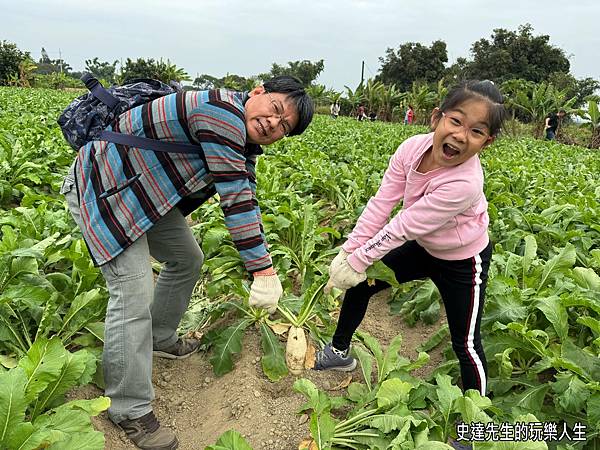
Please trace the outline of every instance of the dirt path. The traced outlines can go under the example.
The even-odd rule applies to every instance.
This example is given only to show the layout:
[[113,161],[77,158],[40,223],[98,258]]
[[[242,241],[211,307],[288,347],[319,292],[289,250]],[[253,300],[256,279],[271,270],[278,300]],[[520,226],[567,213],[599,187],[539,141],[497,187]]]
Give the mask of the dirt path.
[[[296,378],[291,375],[277,383],[270,383],[262,373],[259,360],[261,354],[259,333],[253,330],[246,332],[242,354],[236,362],[234,370],[220,378],[215,378],[207,354],[198,354],[182,361],[155,359],[153,378],[156,396],[154,408],[158,418],[177,432],[182,450],[202,450],[206,445],[214,444],[220,435],[227,430],[234,429],[241,433],[255,450],[284,450],[297,449],[300,442],[309,436],[307,415],[300,416],[296,413],[305,400],[291,388]],[[399,317],[390,315],[387,303],[389,291],[384,291],[373,298],[361,329],[376,337],[383,346],[387,346],[392,338],[399,333],[403,334],[402,355],[413,359],[417,356],[416,348],[438,329],[444,318],[439,323],[429,326],[420,323],[411,329]],[[123,433],[108,420],[106,413],[94,419],[95,427],[106,435],[106,449],[134,449]],[[324,373],[308,370],[302,375],[323,389],[332,390],[347,377],[347,373],[329,372]],[[428,365],[413,373],[418,376],[426,376],[443,360],[440,350],[436,349],[430,353],[431,359]],[[103,394],[96,386],[88,385],[72,394],[78,398],[90,398]],[[360,368],[351,373],[354,380],[361,381]]]

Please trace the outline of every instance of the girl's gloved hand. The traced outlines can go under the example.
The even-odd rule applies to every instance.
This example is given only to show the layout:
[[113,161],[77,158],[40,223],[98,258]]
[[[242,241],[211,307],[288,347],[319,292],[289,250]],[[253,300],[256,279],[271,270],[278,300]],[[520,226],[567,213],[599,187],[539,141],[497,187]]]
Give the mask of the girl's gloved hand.
[[330,277],[325,289],[325,293],[329,293],[333,287],[343,290],[346,290],[359,284],[367,279],[366,273],[360,273],[351,267],[347,260],[347,258],[350,254],[341,249],[330,265],[329,272]]

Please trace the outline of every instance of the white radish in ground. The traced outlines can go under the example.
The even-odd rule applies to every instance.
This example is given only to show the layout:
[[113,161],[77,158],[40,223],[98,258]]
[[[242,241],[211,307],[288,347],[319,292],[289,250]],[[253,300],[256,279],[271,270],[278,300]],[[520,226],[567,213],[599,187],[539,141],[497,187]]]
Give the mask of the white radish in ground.
[[288,369],[292,374],[297,375],[301,373],[304,369],[304,364],[307,347],[306,337],[303,328],[291,326],[288,332],[288,336],[286,348],[286,361]]

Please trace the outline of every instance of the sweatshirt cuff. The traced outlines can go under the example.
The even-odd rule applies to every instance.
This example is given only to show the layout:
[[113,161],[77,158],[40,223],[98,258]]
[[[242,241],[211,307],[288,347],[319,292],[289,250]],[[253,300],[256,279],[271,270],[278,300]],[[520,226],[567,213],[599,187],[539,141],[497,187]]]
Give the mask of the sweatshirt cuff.
[[361,246],[357,243],[355,243],[351,240],[349,239],[342,245],[342,249],[347,253],[348,253],[352,254],[356,249],[360,247]]
[[355,251],[355,252],[348,256],[347,260],[348,264],[357,272],[360,273],[364,273],[370,265],[370,264],[367,263],[358,258],[357,254],[359,250]]

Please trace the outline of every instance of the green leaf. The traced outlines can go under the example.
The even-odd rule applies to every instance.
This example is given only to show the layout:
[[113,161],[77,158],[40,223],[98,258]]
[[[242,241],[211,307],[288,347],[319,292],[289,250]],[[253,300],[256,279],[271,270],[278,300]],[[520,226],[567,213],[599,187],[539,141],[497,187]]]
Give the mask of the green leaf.
[[323,450],[330,448],[331,439],[335,436],[335,422],[328,411],[318,414],[314,411],[311,415],[309,429],[310,427],[311,435],[315,441],[318,449]]
[[464,421],[467,423],[475,423],[473,422],[487,423],[492,420],[484,410],[492,405],[491,399],[482,396],[477,390],[468,390],[464,395],[456,399],[454,403],[454,411],[459,413]]
[[535,258],[537,251],[537,241],[533,235],[528,235],[524,237],[525,241],[525,248],[523,257],[522,262],[523,273],[524,275],[528,273],[530,269],[532,263]]
[[437,375],[436,378],[437,385],[436,392],[438,400],[437,409],[442,415],[444,419],[443,428],[447,428],[451,413],[452,415],[454,403],[457,399],[462,397],[462,391],[456,386],[452,384],[451,378],[447,375]]
[[320,415],[324,411],[330,410],[331,406],[331,402],[327,394],[317,389],[313,382],[307,379],[299,379],[294,382],[293,386],[294,390],[304,395],[309,401],[302,407],[302,411],[309,409],[311,409]]
[[382,363],[378,369],[378,383],[382,383],[386,379],[390,372],[394,370],[397,366],[400,359],[399,353],[401,346],[402,342],[402,338],[401,334],[399,334],[393,338],[388,347],[384,355]]
[[80,330],[89,323],[100,318],[104,312],[106,304],[106,298],[100,293],[99,289],[92,289],[76,296],[63,320],[63,324],[58,333],[62,338],[64,342],[74,334]]
[[537,290],[539,292],[546,284],[551,277],[552,276],[559,272],[572,267],[575,263],[576,257],[575,247],[571,244],[567,244],[560,252],[545,263]]
[[415,450],[453,450],[453,447],[445,443],[437,441],[432,441],[425,443],[415,447]]
[[376,395],[378,408],[389,408],[400,403],[406,404],[408,401],[410,393],[414,386],[410,383],[395,378],[383,381]]
[[264,321],[261,324],[261,342],[264,355],[263,356],[261,362],[263,371],[270,381],[275,382],[288,375],[288,370],[285,358],[285,351],[277,338],[268,325]]
[[81,432],[73,435],[69,435],[49,447],[48,450],[104,450],[105,446],[105,441],[103,433],[94,430],[86,432]]
[[41,444],[50,442],[52,437],[52,432],[44,428],[36,429],[31,422],[22,422],[15,427],[7,443],[7,448],[15,450],[32,450],[40,448]]
[[92,370],[92,374],[88,375],[84,381],[86,383],[91,381],[91,376],[95,370],[95,357],[90,353],[85,350],[81,350],[75,353],[67,353],[64,365],[62,367],[60,374],[48,384],[47,388],[38,396],[34,403],[34,409],[32,413],[32,420],[48,408],[54,406],[53,404],[56,399],[62,398],[63,394],[80,383],[80,381],[86,370],[91,364]]
[[14,430],[16,426],[24,420],[26,408],[28,404],[25,396],[27,380],[26,373],[20,366],[7,372],[0,373],[0,447],[3,447]]
[[572,272],[573,278],[577,284],[583,288],[588,289],[594,292],[600,292],[600,277],[593,269],[589,268],[575,267]]
[[550,323],[551,323],[562,342],[567,338],[568,332],[568,315],[566,309],[562,304],[560,298],[556,296],[552,296],[541,299],[536,303],[536,307],[542,311]]
[[15,358],[9,356],[3,355],[0,354],[0,364],[4,367],[8,369],[11,369],[17,366],[18,362]]
[[373,358],[370,353],[369,353],[360,347],[353,347],[353,352],[359,361],[364,380],[369,391],[373,390],[372,389],[372,384],[371,380],[372,374],[372,364]]
[[251,446],[247,442],[237,431],[233,430],[228,430],[220,436],[215,445],[208,446],[203,450],[253,450]]
[[92,334],[99,340],[104,343],[104,334],[105,326],[104,322],[94,322],[92,323],[88,323],[85,327],[85,329],[89,331]]
[[28,377],[28,381],[26,387],[26,394],[29,401],[33,400],[36,396],[46,389],[47,386],[58,377],[61,372],[62,367],[65,363],[68,352],[64,348],[60,341],[56,336],[49,340],[44,338],[38,339],[27,353],[26,357],[19,361],[19,366],[24,369]]
[[221,332],[215,342],[213,347],[213,354],[210,359],[215,375],[221,376],[233,369],[233,364],[232,355],[241,352],[242,348],[242,341],[243,333],[250,323],[250,319],[243,319],[238,322],[230,326]]
[[387,266],[381,261],[376,261],[375,263],[367,268],[366,274],[368,279],[377,280],[381,280],[386,282],[392,286],[396,287],[400,285],[399,284],[396,279],[394,271]]
[[449,327],[447,324],[444,324],[425,342],[417,347],[418,351],[428,352],[436,347],[441,343],[445,341],[447,342],[448,337],[450,336]]
[[588,425],[592,428],[598,429],[600,425],[600,392],[594,392],[587,400],[586,404],[587,418]]
[[561,354],[562,358],[569,362],[579,369],[581,373],[588,381],[592,382],[600,380],[600,360],[594,355],[592,355],[576,345],[569,339],[564,341],[561,347]]
[[378,368],[382,367],[383,363],[383,352],[379,343],[376,339],[367,333],[360,331],[356,332],[357,337],[361,340],[367,349],[374,355],[376,363]]
[[578,376],[573,374],[569,374],[569,379],[567,387],[561,394],[556,397],[563,410],[569,413],[577,414],[584,410],[587,400],[591,395],[592,393],[584,382],[580,380]]

